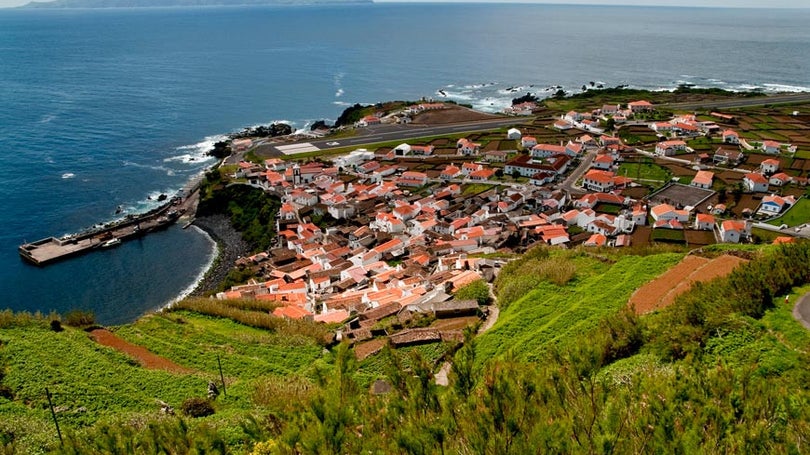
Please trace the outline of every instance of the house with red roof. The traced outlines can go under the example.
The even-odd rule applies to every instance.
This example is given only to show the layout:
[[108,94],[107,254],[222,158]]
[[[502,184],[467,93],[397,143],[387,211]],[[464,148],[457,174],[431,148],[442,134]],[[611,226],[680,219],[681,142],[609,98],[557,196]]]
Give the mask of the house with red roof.
[[680,230],[684,229],[683,223],[676,219],[658,219],[653,225],[653,229],[663,229]]
[[481,164],[466,162],[462,164],[461,173],[465,176],[469,176],[471,173],[484,169],[484,166]]
[[428,178],[426,174],[421,172],[411,171],[405,171],[401,177],[397,179],[397,185],[401,186],[412,187],[419,187],[424,185],[428,182]]
[[716,222],[714,215],[708,214],[698,213],[695,218],[694,229],[699,230],[705,230],[709,231],[713,229]]
[[532,147],[530,153],[532,157],[537,158],[545,158],[557,155],[566,153],[565,147],[561,145],[543,144],[537,144]]
[[779,172],[772,175],[769,179],[769,184],[776,186],[783,186],[789,184],[793,179],[791,176],[783,172]]
[[684,151],[687,147],[686,143],[682,140],[672,140],[670,141],[666,141],[660,142],[656,144],[655,153],[661,156],[671,156],[675,155],[679,151]]
[[704,171],[702,170],[697,172],[696,176],[691,180],[690,185],[695,187],[707,189],[711,188],[713,183],[714,173],[709,171]]
[[288,319],[303,320],[312,320],[314,315],[310,312],[302,308],[295,305],[285,305],[276,308],[272,314],[277,317],[282,318]]
[[446,168],[441,172],[440,177],[441,179],[448,180],[457,178],[461,176],[461,169],[454,165],[452,164],[446,166]]
[[592,169],[587,172],[583,178],[583,187],[591,191],[606,192],[612,191],[615,186],[615,174],[609,171],[594,169]]
[[480,148],[481,144],[475,143],[465,138],[462,138],[457,141],[457,155],[468,156],[478,155]]
[[728,129],[722,132],[722,142],[729,144],[739,145],[740,141],[739,134],[735,131]]
[[490,179],[495,173],[495,169],[485,168],[473,172],[469,174],[469,179],[476,181],[486,181]]
[[763,174],[757,173],[749,173],[744,176],[742,183],[746,190],[752,192],[767,192],[769,183],[767,178]]
[[628,107],[632,113],[649,112],[655,110],[653,104],[645,100],[638,100],[640,101],[635,101],[628,103]]
[[607,245],[607,238],[605,235],[596,233],[590,236],[583,244],[585,246],[599,247]]
[[768,175],[772,174],[778,171],[780,167],[781,162],[777,159],[770,158],[772,159],[767,159],[762,161],[760,168],[762,173]]
[[591,164],[592,168],[604,170],[611,170],[614,161],[612,156],[608,154],[600,154],[596,156]]
[[368,115],[359,120],[356,124],[356,126],[361,127],[366,127],[372,125],[377,125],[381,124],[381,120],[379,117],[372,115]]
[[654,221],[665,220],[670,220],[675,219],[682,223],[688,222],[689,216],[689,212],[683,209],[679,210],[668,204],[659,204],[651,209],[650,213]]
[[762,151],[769,154],[776,154],[780,153],[781,148],[781,144],[778,142],[770,140],[766,140],[762,142],[761,147]]
[[718,226],[719,236],[721,241],[727,243],[738,243],[750,236],[750,223],[742,220],[725,220]]
[[788,209],[796,202],[796,198],[793,195],[784,197],[773,194],[763,197],[758,212],[767,215],[775,216]]
[[521,146],[525,149],[529,149],[537,145],[537,140],[535,137],[529,136],[525,136],[521,138]]

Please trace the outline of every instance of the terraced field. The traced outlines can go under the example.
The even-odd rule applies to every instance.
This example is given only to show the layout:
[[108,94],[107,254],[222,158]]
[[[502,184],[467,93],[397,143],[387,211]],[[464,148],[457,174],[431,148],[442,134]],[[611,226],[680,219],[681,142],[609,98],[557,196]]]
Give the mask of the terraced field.
[[706,282],[715,278],[728,275],[735,268],[746,260],[735,256],[724,255],[711,259],[690,255],[658,277],[638,289],[630,298],[629,304],[637,314],[642,314],[671,305],[677,296],[687,292],[695,282]]

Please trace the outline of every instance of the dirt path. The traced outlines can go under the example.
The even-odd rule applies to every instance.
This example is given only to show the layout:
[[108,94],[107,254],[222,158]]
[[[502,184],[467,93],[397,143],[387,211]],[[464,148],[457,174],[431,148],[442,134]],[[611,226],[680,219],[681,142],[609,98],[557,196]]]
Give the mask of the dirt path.
[[117,350],[138,361],[144,368],[151,369],[158,369],[176,373],[190,373],[194,371],[181,366],[165,358],[152,353],[143,347],[132,344],[120,338],[111,332],[105,329],[97,329],[90,332],[91,338],[99,344],[110,347]]
[[796,304],[793,309],[793,316],[806,328],[810,330],[810,293],[808,293],[803,296],[799,298]]

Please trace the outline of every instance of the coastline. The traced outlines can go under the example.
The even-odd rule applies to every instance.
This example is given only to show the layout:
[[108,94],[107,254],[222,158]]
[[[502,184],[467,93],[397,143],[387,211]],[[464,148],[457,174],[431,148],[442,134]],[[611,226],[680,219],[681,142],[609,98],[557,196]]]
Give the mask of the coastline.
[[203,272],[191,291],[173,300],[172,304],[188,296],[203,297],[209,292],[216,290],[219,285],[226,277],[237,259],[250,254],[249,246],[242,238],[240,233],[233,228],[228,217],[224,215],[218,214],[196,218],[193,222],[193,226],[199,229],[216,244],[216,250],[211,261]]

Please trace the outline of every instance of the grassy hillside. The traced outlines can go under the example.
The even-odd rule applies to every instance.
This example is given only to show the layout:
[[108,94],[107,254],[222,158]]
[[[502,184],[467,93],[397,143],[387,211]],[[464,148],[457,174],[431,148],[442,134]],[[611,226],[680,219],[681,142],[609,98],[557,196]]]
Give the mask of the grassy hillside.
[[[501,313],[495,326],[477,340],[478,354],[483,360],[502,356],[513,350],[515,360],[532,361],[542,357],[544,351],[552,347],[578,341],[577,335],[591,331],[608,315],[615,313],[626,305],[631,294],[639,287],[679,261],[684,255],[679,253],[669,253],[647,256],[626,256],[615,258],[592,256],[585,251],[572,253],[555,250],[554,256],[566,257],[567,261],[576,265],[576,277],[562,287],[547,281],[540,283],[524,296],[507,306]],[[532,265],[521,264],[520,268],[531,274]]]
[[[319,335],[308,325],[267,325],[254,309],[243,306],[239,312],[221,311],[244,322],[202,314],[207,305],[192,302],[177,310],[113,329],[117,335],[196,372],[187,375],[146,370],[118,352],[95,344],[84,331],[67,327],[63,332],[51,331],[48,317],[0,314],[0,447],[11,453],[394,453],[417,454],[442,453],[804,453],[810,426],[810,333],[791,317],[792,302],[810,290],[810,242],[787,247],[767,248],[724,246],[704,249],[706,255],[737,249],[752,260],[725,278],[699,285],[677,298],[671,307],[640,317],[624,309],[633,290],[679,261],[685,253],[674,250],[532,250],[503,269],[495,285],[503,307],[497,325],[477,338],[469,338],[452,359],[449,387],[439,387],[432,381],[441,345],[428,345],[399,350],[388,350],[359,364],[345,344],[324,352]],[[199,418],[161,416],[155,400],[163,400],[178,408],[186,398],[204,396],[208,381],[218,379],[217,353],[222,360],[229,395],[214,400],[215,415]],[[51,389],[66,442],[59,446],[43,392]],[[382,395],[369,394],[368,383],[379,376],[385,378],[392,391]]]

